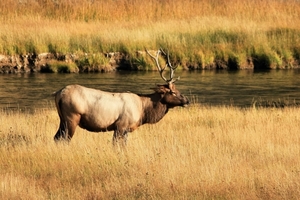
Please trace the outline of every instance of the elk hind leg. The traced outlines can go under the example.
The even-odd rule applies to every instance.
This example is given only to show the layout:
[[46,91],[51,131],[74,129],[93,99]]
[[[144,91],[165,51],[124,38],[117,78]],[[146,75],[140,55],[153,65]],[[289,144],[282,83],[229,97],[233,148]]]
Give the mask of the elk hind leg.
[[113,136],[113,144],[114,146],[118,144],[119,145],[123,147],[125,147],[127,142],[127,139],[128,135],[126,130],[120,131],[122,130],[115,130]]
[[61,118],[60,123],[60,124],[56,134],[55,133],[54,139],[55,141],[68,140],[68,130],[66,121],[63,121]]
[[71,119],[65,120],[60,119],[60,125],[58,130],[55,136],[54,135],[54,140],[57,141],[70,141],[74,134],[76,128],[80,120],[80,116],[78,115],[74,115]]

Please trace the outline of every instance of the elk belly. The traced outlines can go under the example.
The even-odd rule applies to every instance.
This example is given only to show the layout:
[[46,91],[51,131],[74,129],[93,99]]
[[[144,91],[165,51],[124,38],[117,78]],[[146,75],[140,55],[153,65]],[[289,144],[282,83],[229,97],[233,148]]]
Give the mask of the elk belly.
[[101,98],[90,97],[87,105],[81,114],[81,118],[79,126],[90,131],[96,132],[105,131],[110,131],[115,129],[115,123],[118,119],[120,115],[120,111],[122,107],[122,102],[118,101],[118,98],[115,97],[113,98],[106,94],[102,94]]
[[79,125],[80,127],[89,131],[96,132],[100,132],[111,131],[115,129],[115,125],[114,121],[117,119],[111,119],[103,118],[101,121],[101,117],[99,117],[88,115],[81,115],[81,117]]

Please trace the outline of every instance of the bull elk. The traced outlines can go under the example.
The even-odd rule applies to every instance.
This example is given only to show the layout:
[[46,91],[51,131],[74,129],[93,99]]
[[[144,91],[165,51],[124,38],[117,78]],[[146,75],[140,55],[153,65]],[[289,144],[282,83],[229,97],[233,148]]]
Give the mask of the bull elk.
[[[178,106],[185,106],[189,104],[188,98],[182,95],[175,87],[174,82],[179,79],[174,79],[174,71],[176,68],[171,65],[168,52],[167,54],[161,49],[157,51],[155,56],[150,54],[149,50],[145,50],[155,62],[161,78],[168,84],[158,85],[154,88],[154,93],[142,95],[128,92],[120,93],[114,93],[98,90],[77,85],[69,85],[54,93],[55,99],[55,103],[60,120],[60,124],[57,132],[53,139],[56,141],[63,140],[70,141],[74,133],[77,126],[92,132],[97,132],[114,131],[113,138],[114,145],[118,142],[123,145],[126,144],[127,133],[133,131],[138,127],[147,123],[151,124],[160,121],[171,108]],[[161,68],[159,61],[159,56],[161,52],[166,60],[166,67]],[[170,70],[170,79],[165,78],[163,73],[167,66]]]

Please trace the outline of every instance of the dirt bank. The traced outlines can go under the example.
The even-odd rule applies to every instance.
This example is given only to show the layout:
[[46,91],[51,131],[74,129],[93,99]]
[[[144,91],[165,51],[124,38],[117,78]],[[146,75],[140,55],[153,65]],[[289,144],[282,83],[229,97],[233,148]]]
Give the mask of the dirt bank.
[[[117,52],[102,53],[94,54],[83,53],[79,54],[74,54],[70,53],[66,54],[54,53],[46,53],[36,54],[34,53],[22,55],[4,55],[0,54],[0,73],[34,73],[38,72],[43,73],[85,73],[92,72],[96,73],[101,72],[107,72],[119,70],[151,70],[156,69],[152,62],[151,58],[147,58],[145,51],[138,51],[133,54]],[[292,69],[299,68],[299,61],[295,60],[292,62],[283,62],[281,66],[273,65],[266,56],[254,56],[247,58],[244,62],[240,62],[233,59],[224,60],[220,59],[216,59],[211,63],[205,64],[196,62],[176,60],[176,58],[172,60],[173,65],[180,65],[182,69],[189,70],[218,69],[232,70],[245,69],[255,70],[254,69],[262,70],[269,69]]]
[[126,54],[115,52],[111,52],[100,55],[103,57],[102,62],[96,61],[95,55],[83,54],[70,54],[49,53],[17,55],[0,55],[0,73],[32,73],[36,72],[47,73],[55,72],[68,73],[74,72],[78,73],[85,72],[105,72],[114,71],[120,69],[124,69],[131,70],[130,59]]

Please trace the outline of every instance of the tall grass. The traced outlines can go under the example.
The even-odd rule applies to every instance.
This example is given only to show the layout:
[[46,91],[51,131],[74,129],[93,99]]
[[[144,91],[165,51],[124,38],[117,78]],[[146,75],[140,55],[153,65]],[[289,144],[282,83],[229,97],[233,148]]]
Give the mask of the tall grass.
[[53,108],[37,111],[33,114],[7,111],[1,111],[0,120],[1,124],[0,139],[0,199],[7,199],[296,199],[300,196],[299,167],[300,145],[299,124],[300,116],[299,108],[272,109],[256,108],[249,108],[245,109],[223,106],[218,107],[200,106],[193,106],[185,109],[174,109],[159,123],[152,125],[145,125],[129,135],[129,142],[125,151],[112,147],[112,133],[91,133],[78,128],[70,144],[55,144],[52,139],[58,127],[58,117]]
[[17,54],[51,52],[68,53],[84,52],[88,53],[118,51],[127,53],[136,59],[135,51],[142,50],[146,47],[150,49],[156,49],[160,47],[168,48],[172,53],[172,59],[180,63],[183,68],[191,67],[198,68],[208,68],[215,65],[222,67],[219,63],[229,63],[238,68],[247,68],[253,66],[261,68],[291,68],[298,65],[300,48],[299,44],[300,36],[300,2],[296,0],[289,0],[285,1],[277,0],[260,1],[256,0],[235,1],[213,0],[164,1],[152,0],[148,1],[126,0],[112,0],[102,1],[98,0],[70,1],[56,1],[24,0],[20,1],[4,0],[0,9],[0,21],[2,27],[0,31],[0,52],[4,54]]

